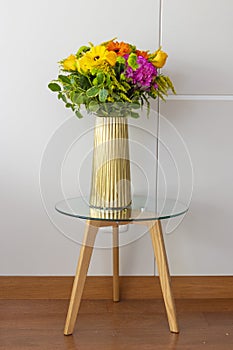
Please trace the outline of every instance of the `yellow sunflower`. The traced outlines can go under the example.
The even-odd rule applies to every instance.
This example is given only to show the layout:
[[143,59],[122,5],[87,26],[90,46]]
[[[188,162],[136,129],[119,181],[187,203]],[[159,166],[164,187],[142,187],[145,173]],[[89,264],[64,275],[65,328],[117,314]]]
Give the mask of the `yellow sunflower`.
[[92,47],[90,51],[86,52],[85,55],[78,60],[78,68],[84,71],[86,71],[96,67],[103,66],[106,62],[111,66],[115,65],[117,56],[115,52],[106,50],[105,46],[100,45],[98,46]]

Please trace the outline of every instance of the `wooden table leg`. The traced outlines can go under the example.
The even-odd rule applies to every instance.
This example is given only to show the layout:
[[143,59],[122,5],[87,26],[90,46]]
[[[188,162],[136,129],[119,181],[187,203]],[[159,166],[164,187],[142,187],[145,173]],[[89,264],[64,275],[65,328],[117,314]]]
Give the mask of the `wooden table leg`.
[[118,302],[120,300],[119,285],[119,227],[120,226],[116,225],[114,226],[113,227],[113,300],[114,302]]
[[91,257],[96,236],[100,223],[97,221],[92,221],[88,220],[86,223],[85,232],[82,247],[80,253],[78,264],[72,290],[69,307],[68,311],[64,330],[64,334],[68,335],[72,334],[77,316],[80,304],[85,282]]
[[161,223],[158,219],[157,221],[149,224],[149,228],[153,246],[155,256],[158,269],[161,287],[166,309],[170,331],[175,333],[179,332],[178,324],[176,314],[175,305],[172,293],[170,278],[169,270],[166,252],[164,242]]

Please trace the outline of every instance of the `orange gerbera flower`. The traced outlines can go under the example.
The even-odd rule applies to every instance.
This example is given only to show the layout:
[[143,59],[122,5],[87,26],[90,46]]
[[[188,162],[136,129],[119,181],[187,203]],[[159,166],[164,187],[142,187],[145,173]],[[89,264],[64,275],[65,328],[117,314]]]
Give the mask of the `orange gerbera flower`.
[[131,51],[130,45],[126,43],[122,42],[114,42],[112,41],[108,43],[106,47],[108,51],[114,51],[117,55],[118,56],[124,56],[125,54],[129,54]]
[[149,57],[148,53],[145,51],[136,50],[136,52],[137,56],[141,56],[145,58],[146,59],[150,58]]

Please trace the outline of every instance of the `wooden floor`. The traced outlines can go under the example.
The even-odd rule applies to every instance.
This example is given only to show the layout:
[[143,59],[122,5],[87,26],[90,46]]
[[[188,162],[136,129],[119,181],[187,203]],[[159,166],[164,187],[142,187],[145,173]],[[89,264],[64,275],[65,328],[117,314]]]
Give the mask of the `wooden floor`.
[[233,299],[181,300],[176,301],[181,333],[177,335],[169,332],[162,299],[154,300],[124,300],[119,303],[114,303],[110,301],[82,301],[80,312],[73,336],[63,336],[63,329],[68,302],[64,300],[0,300],[0,350],[27,350],[31,349],[46,350],[70,350],[74,349],[81,350],[100,350],[143,349],[147,350],[152,349],[182,349],[187,350],[191,349],[220,350],[225,349],[229,350],[233,349]]

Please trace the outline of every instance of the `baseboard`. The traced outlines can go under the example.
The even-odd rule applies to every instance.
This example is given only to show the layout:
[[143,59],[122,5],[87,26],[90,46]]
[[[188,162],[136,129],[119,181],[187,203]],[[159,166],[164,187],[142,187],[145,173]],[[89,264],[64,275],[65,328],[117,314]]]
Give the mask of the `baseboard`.
[[[0,279],[0,299],[69,299],[73,281],[73,277],[53,276],[40,277],[34,276],[23,277],[19,276],[2,276]],[[179,299],[224,298],[233,298],[233,276],[174,276],[172,279],[172,286],[175,298]],[[162,296],[158,277],[150,276],[124,276],[120,278],[120,290],[122,299],[148,299],[161,298]],[[112,299],[112,276],[88,276],[86,282],[83,297],[83,299]]]

